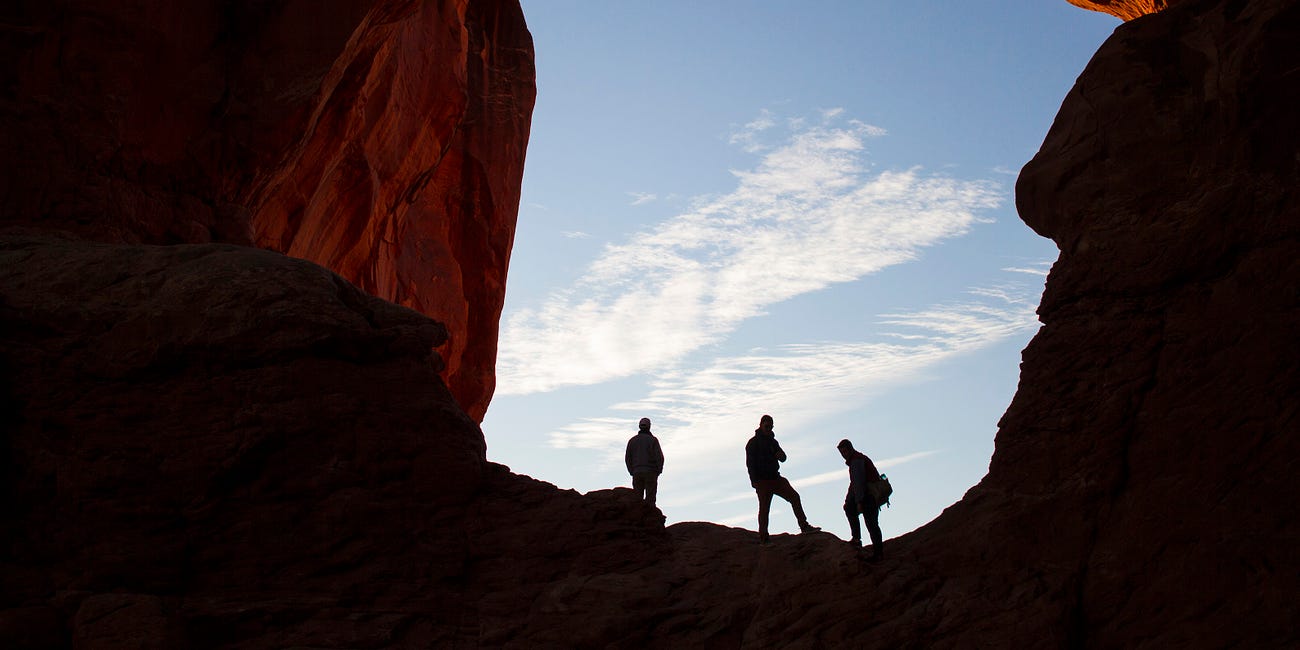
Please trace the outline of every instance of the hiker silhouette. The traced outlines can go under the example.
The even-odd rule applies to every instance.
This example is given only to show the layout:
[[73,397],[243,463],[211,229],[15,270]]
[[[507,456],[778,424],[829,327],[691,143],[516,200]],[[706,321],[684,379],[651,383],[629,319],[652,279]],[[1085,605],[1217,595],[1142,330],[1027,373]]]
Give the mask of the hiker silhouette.
[[779,496],[790,502],[802,534],[821,530],[809,524],[798,494],[787,479],[779,475],[779,464],[788,458],[775,438],[773,417],[769,415],[762,415],[760,425],[746,445],[746,463],[752,486],[755,490],[759,501],[758,521],[760,543],[767,543],[769,539],[768,529],[770,508],[773,495]]
[[638,497],[653,506],[656,501],[658,476],[663,472],[664,456],[659,442],[651,432],[651,419],[641,418],[638,433],[628,440],[625,453],[625,464],[632,479],[632,486]]
[[880,480],[880,475],[870,458],[855,449],[849,440],[843,439],[836,446],[849,469],[850,483],[844,503],[844,511],[849,521],[852,536],[850,542],[856,548],[860,548],[862,543],[861,532],[858,519],[860,514],[865,521],[872,544],[872,560],[880,560],[883,556],[883,541],[878,519],[881,503],[872,495],[871,484]]

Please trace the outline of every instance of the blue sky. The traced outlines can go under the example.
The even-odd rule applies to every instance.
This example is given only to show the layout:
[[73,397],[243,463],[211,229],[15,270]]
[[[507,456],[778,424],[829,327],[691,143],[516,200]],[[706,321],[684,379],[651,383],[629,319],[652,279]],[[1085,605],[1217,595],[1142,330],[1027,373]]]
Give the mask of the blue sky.
[[[847,538],[841,508],[848,475],[834,445],[847,436],[891,477],[896,494],[880,518],[887,538],[913,530],[962,497],[986,473],[998,421],[1016,390],[1020,352],[1039,327],[1034,312],[1056,248],[1017,219],[1012,195],[1016,173],[1035,153],[1070,85],[1119,20],[1053,0],[985,2],[622,2],[526,0],[522,4],[536,47],[538,90],[503,318],[497,392],[483,424],[491,458],[525,474],[582,492],[630,483],[620,458],[639,418],[651,417],[667,458],[658,501],[669,522],[708,521],[755,529],[756,503],[745,472],[743,448],[762,414],[770,413],[789,459],[782,471],[797,486],[812,523]],[[790,508],[778,499],[773,507],[772,532],[796,530]]]

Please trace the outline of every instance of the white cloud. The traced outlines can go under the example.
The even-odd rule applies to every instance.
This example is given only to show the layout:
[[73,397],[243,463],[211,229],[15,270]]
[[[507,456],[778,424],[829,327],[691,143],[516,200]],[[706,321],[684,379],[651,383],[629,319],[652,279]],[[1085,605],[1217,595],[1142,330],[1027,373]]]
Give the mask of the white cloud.
[[[791,485],[796,488],[803,488],[833,482],[847,482],[847,468],[841,468],[807,477],[791,480]],[[876,468],[882,472],[887,469],[937,454],[940,450],[929,450],[877,461],[873,459]],[[738,501],[755,498],[752,490],[741,493],[733,494],[713,502],[718,504]],[[746,520],[742,517],[737,517],[737,524]]]
[[767,148],[757,141],[757,135],[777,125],[770,111],[763,109],[757,118],[732,132],[729,138],[729,143],[740,146],[743,150],[752,153],[760,151]]
[[561,234],[563,237],[571,239],[586,239],[591,237],[591,235],[585,232],[581,231],[563,231]]
[[[880,324],[891,328],[879,333],[881,341],[804,343],[781,346],[774,351],[755,350],[746,355],[715,358],[699,369],[672,371],[651,382],[649,393],[641,399],[609,406],[610,417],[584,418],[550,433],[551,446],[584,448],[603,451],[607,467],[618,464],[630,422],[649,413],[664,447],[674,449],[673,471],[689,474],[732,462],[762,413],[780,414],[776,430],[797,432],[780,438],[793,457],[798,449],[818,450],[836,442],[843,436],[818,432],[819,421],[863,405],[867,400],[899,384],[915,381],[936,363],[998,341],[1037,326],[1032,289],[1010,285],[993,290],[976,289],[969,293],[977,299],[964,303],[934,306],[920,311],[882,316]],[[881,463],[902,463],[934,452],[921,452],[921,456],[898,457]],[[894,343],[895,333],[907,336]]]
[[[716,522],[721,525],[733,527],[752,522],[756,519],[756,515],[752,512],[734,516],[722,519]],[[747,495],[747,498],[753,498],[752,494]]]
[[639,192],[627,192],[627,195],[633,197],[633,201],[629,204],[634,206],[652,202],[658,198],[656,194]]
[[[847,468],[841,468],[836,470],[798,479],[791,480],[791,484],[796,488],[800,488],[832,482],[847,480]],[[872,460],[877,470],[882,471],[902,465],[912,461],[922,459],[937,454],[941,450],[928,450],[880,460]]]
[[1047,261],[1022,267],[1007,267],[1002,269],[1003,271],[1040,276],[1045,278],[1048,274],[1053,263],[1050,261]]
[[835,108],[821,110],[823,121],[830,121],[840,116],[844,113],[844,109],[839,107]]
[[1000,166],[996,166],[991,170],[995,173],[1003,175],[1018,176],[1019,172],[1017,170],[1004,166],[998,165]]
[[[701,347],[722,340],[743,321],[763,314],[766,307],[836,283],[848,282],[917,257],[922,248],[962,234],[981,219],[977,213],[1000,205],[1003,189],[992,183],[925,175],[917,168],[866,174],[865,141],[884,131],[852,120],[843,126],[825,124],[794,131],[783,145],[765,151],[753,169],[733,171],[737,184],[730,193],[698,200],[690,210],[605,249],[573,287],[552,293],[541,304],[514,312],[504,323],[498,360],[498,395],[517,395],[544,392],[567,386],[593,384],[650,371],[662,372]],[[776,120],[766,112],[741,131],[751,135],[776,128]],[[759,359],[740,359],[740,372],[759,372]],[[804,350],[805,356],[824,359],[835,352]],[[750,140],[737,136],[732,141],[743,145]]]

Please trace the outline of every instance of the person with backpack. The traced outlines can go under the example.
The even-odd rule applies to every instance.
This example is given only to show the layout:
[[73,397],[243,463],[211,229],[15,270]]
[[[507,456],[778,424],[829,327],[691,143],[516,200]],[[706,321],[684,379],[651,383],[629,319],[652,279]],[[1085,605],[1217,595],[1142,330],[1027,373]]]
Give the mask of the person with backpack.
[[654,507],[656,501],[658,476],[663,472],[664,458],[659,441],[651,432],[651,420],[643,417],[639,422],[639,432],[628,440],[625,453],[625,465],[632,478],[632,486],[638,497]]
[[755,490],[759,501],[758,523],[761,544],[769,541],[768,529],[770,505],[773,495],[779,496],[791,503],[801,532],[807,534],[821,529],[808,523],[798,494],[788,480],[779,474],[779,464],[788,458],[774,437],[774,419],[769,415],[763,415],[760,420],[760,426],[746,445],[746,463],[752,486]]
[[879,509],[882,504],[873,494],[872,484],[881,481],[881,476],[870,458],[855,449],[849,440],[843,439],[836,445],[849,470],[850,483],[844,505],[844,511],[849,521],[852,537],[850,542],[856,548],[861,548],[862,540],[858,518],[860,514],[865,521],[872,544],[873,552],[871,558],[874,562],[883,558],[883,536],[879,524]]

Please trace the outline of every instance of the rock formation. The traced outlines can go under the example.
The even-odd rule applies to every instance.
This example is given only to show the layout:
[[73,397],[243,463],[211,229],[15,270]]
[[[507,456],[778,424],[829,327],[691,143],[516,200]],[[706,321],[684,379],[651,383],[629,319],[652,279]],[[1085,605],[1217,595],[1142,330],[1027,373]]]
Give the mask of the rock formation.
[[1072,4],[1087,9],[1113,15],[1126,21],[1157,12],[1174,5],[1178,4],[1183,0],[1067,0]]
[[1041,520],[1071,539],[1043,557],[1076,564],[1070,581],[1077,590],[1067,613],[1073,639],[1104,647],[1156,639],[1156,645],[1257,646],[1292,645],[1300,631],[1284,595],[1300,586],[1300,557],[1286,550],[1300,538],[1300,526],[1284,495],[1300,493],[1293,467],[1300,452],[1300,344],[1300,195],[1300,19],[1300,3],[1269,0],[1252,2],[1189,2],[1122,27],[1105,43],[1068,95],[1038,155],[1023,169],[1017,187],[1017,207],[1025,223],[1056,243],[1060,251],[1038,311],[1045,326],[1025,352],[1019,391],[1002,423],[988,477],[958,508],[969,517],[999,501],[1017,504],[1023,518],[1036,500],[1044,504]]
[[19,0],[0,10],[4,60],[0,129],[7,149],[0,171],[0,223],[29,224],[114,243],[231,243],[261,246],[322,264],[373,294],[428,314],[449,327],[444,377],[466,411],[480,421],[494,388],[496,338],[534,93],[532,47],[517,0],[331,0],[323,2],[144,2],[130,5]]
[[[462,561],[458,545],[441,543],[444,521],[480,488],[484,471],[484,439],[439,382],[439,359],[431,350],[447,335],[442,326],[408,309],[369,296],[326,269],[268,251],[226,245],[122,246],[17,235],[0,242],[0,321],[5,365],[4,540],[0,585],[10,610],[0,614],[0,630],[20,638],[111,648],[117,635],[138,634],[157,641],[145,647],[216,646],[224,634],[239,635],[241,615],[299,617],[330,599],[336,611],[348,599],[443,609],[450,595],[429,587]],[[31,625],[51,618],[71,623],[70,633]],[[201,595],[199,609],[186,614],[190,597]],[[334,635],[342,621],[314,632]],[[346,597],[338,585],[359,590]],[[261,643],[280,645],[270,633]]]
[[[1300,589],[1295,463],[1300,451],[1300,197],[1300,48],[1300,4],[1294,0],[1193,0],[1120,26],[1081,75],[1016,189],[1023,220],[1061,248],[1039,311],[1044,326],[1024,353],[1020,388],[1000,427],[988,476],[933,523],[887,543],[886,562],[868,564],[831,535],[777,536],[765,547],[749,532],[700,522],[663,527],[659,514],[619,488],[579,496],[485,462],[483,434],[455,404],[437,373],[443,328],[417,312],[373,298],[327,270],[268,251],[223,244],[148,246],[123,242],[159,241],[133,230],[151,214],[185,213],[186,206],[78,166],[94,160],[33,162],[49,180],[27,188],[55,187],[81,169],[92,183],[84,199],[54,199],[22,228],[0,233],[0,498],[0,645],[8,647],[602,647],[1292,647],[1300,641],[1291,599]],[[304,182],[328,202],[341,186],[297,163],[257,186],[268,197]],[[304,210],[299,230],[320,241],[336,236]],[[309,136],[300,148],[344,160],[357,154],[315,145]],[[13,182],[4,191],[6,216],[34,196],[15,196]],[[50,224],[110,243],[48,234]],[[48,104],[22,109],[40,127]]]

